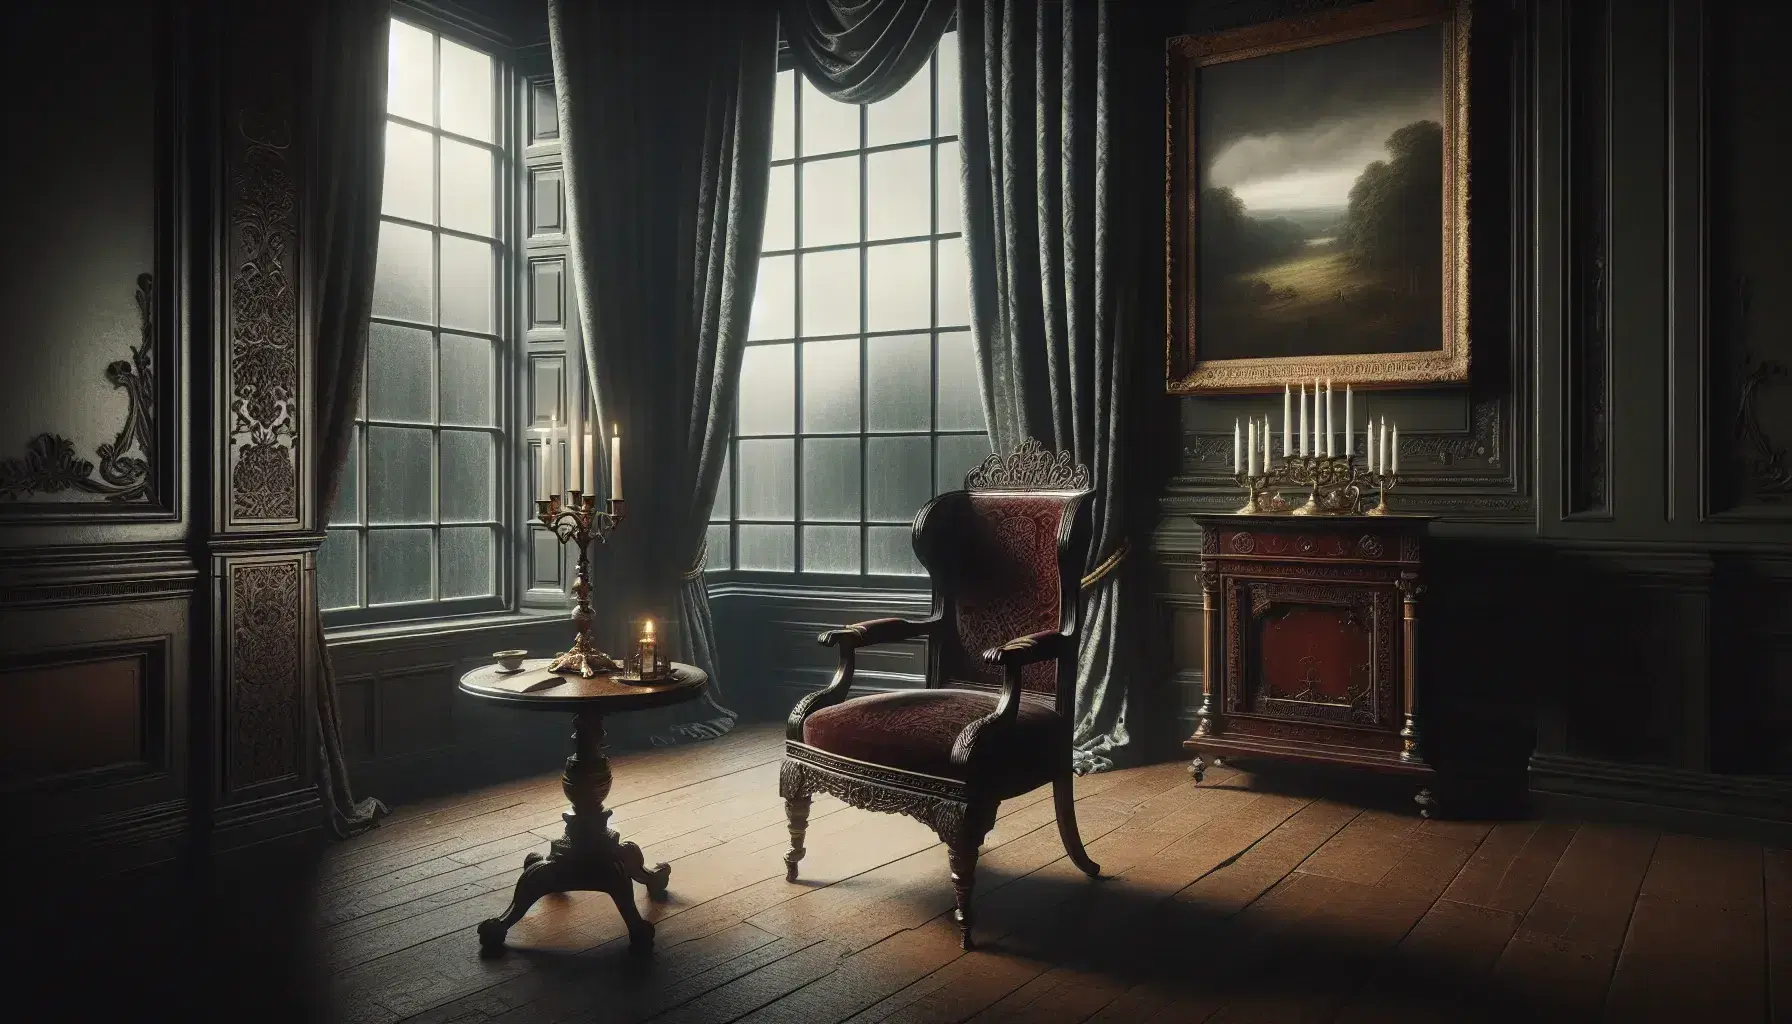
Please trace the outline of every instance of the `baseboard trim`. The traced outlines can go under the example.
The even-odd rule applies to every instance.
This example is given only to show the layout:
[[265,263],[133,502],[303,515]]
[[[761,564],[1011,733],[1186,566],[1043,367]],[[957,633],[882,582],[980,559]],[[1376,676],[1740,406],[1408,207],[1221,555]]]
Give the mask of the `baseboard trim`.
[[1778,846],[1792,845],[1792,778],[1731,776],[1666,767],[1629,764],[1565,755],[1535,754],[1530,758],[1529,787],[1538,810],[1547,816],[1640,825],[1673,831],[1740,839]]
[[253,844],[315,830],[321,832],[325,824],[323,803],[317,786],[310,786],[219,808],[214,812],[208,850],[215,855]]

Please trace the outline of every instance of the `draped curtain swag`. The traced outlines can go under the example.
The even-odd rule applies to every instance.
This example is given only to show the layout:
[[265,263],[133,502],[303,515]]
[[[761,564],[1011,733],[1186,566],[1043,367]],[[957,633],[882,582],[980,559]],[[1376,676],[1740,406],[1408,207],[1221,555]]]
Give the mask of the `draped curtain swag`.
[[617,719],[628,740],[663,744],[722,735],[737,716],[719,703],[721,675],[702,565],[706,530],[731,430],[765,213],[777,51],[777,0],[737,0],[729,4],[619,3],[612,0],[550,0],[548,25],[565,160],[572,269],[598,425],[621,425],[627,517],[609,547],[594,552],[594,591],[602,636],[615,656],[632,620],[646,614],[677,623],[672,649],[710,674],[710,696],[703,701]]
[[[382,201],[389,24],[389,0],[328,0],[316,7],[311,72],[313,177],[306,237],[312,262],[311,288],[301,292],[316,331],[315,365],[317,468],[313,506],[321,517],[334,506],[354,433],[368,339]],[[388,809],[379,800],[353,798],[342,744],[336,685],[320,617],[314,640],[320,672],[313,708],[320,742],[319,783],[333,833],[343,838],[371,828]]]
[[781,0],[784,32],[795,65],[818,91],[836,101],[867,104],[892,96],[929,61],[953,13],[953,0]]
[[1106,770],[1137,757],[1129,694],[1144,641],[1142,590],[1124,556],[1128,547],[1125,490],[1131,338],[1140,329],[1135,262],[1143,213],[1130,205],[1135,189],[1110,162],[1130,131],[1123,123],[1133,95],[1125,67],[1117,65],[1116,20],[1123,5],[1086,0],[960,0],[958,27],[961,68],[964,220],[971,274],[972,316],[985,410],[995,451],[1008,451],[1027,436],[1040,439],[1094,470],[1096,538],[1086,568],[1085,625],[1079,653],[1075,743],[1078,773]]

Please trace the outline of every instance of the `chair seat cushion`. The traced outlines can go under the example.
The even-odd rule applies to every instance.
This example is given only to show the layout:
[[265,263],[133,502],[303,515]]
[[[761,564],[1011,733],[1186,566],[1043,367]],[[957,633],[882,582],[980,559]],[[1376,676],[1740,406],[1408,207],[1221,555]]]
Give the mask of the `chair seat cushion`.
[[[802,725],[805,744],[837,755],[892,768],[964,781],[964,770],[950,761],[954,742],[967,724],[996,710],[997,695],[977,690],[943,688],[896,691],[857,697],[812,713]],[[988,761],[997,777],[985,780],[1004,796],[1025,792],[1051,780],[1053,772],[1069,762],[1067,726],[1048,701],[1023,694],[1010,749],[996,752]]]

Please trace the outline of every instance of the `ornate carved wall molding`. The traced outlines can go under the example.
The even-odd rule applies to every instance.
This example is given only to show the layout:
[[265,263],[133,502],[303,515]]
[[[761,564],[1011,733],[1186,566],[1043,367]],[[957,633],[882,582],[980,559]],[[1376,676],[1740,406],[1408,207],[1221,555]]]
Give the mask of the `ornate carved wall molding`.
[[1569,188],[1568,197],[1570,281],[1565,363],[1564,456],[1565,513],[1608,514],[1608,395],[1610,388],[1608,291],[1610,130],[1608,123],[1611,113],[1609,49],[1610,9],[1606,2],[1576,4],[1570,13]]
[[111,502],[156,502],[155,363],[156,334],[153,313],[154,286],[151,274],[138,275],[135,294],[140,316],[140,342],[130,349],[130,359],[113,361],[104,371],[107,381],[126,392],[128,407],[126,421],[112,442],[97,446],[98,466],[76,454],[73,442],[62,434],[40,433],[27,442],[24,458],[0,461],[0,501],[16,501],[34,493],[55,494],[71,490],[101,496]]
[[230,522],[297,521],[300,511],[300,419],[302,406],[299,313],[299,178],[301,156],[294,141],[298,112],[296,78],[280,58],[289,58],[293,47],[275,38],[258,47],[256,37],[279,28],[273,20],[246,13],[240,20],[242,39],[233,47],[225,135],[225,185],[227,312],[225,360],[227,388],[219,403],[228,409],[229,452],[225,488]]
[[237,563],[228,566],[229,595],[228,788],[233,790],[294,775],[302,769],[300,739],[303,734],[303,690],[305,614],[302,563],[296,558],[290,560]]

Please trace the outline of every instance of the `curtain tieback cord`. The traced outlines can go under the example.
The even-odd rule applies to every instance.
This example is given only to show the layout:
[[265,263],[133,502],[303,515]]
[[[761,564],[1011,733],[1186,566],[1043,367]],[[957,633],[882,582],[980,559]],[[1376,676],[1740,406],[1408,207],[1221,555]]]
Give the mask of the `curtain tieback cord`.
[[706,569],[707,555],[707,539],[705,538],[690,568],[682,574],[681,579],[685,581],[694,581],[701,578]]
[[1092,588],[1121,564],[1130,552],[1130,538],[1123,538],[1120,544],[1112,554],[1093,570],[1082,578],[1080,582],[1080,588],[1085,591]]

